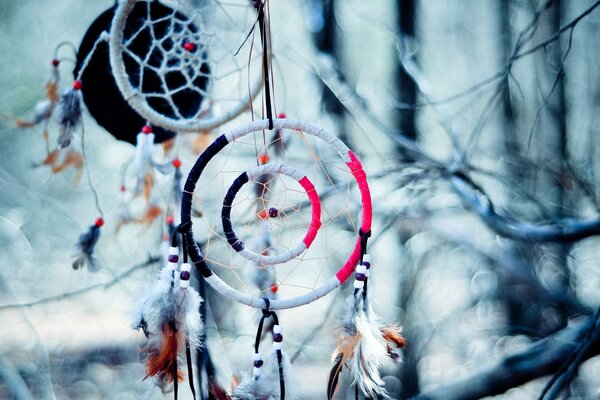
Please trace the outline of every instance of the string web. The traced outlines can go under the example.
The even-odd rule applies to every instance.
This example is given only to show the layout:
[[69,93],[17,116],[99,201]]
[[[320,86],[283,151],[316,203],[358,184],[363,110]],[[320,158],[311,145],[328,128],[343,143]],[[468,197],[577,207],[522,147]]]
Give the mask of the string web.
[[[285,130],[281,138],[275,132],[255,133],[237,139],[215,156],[207,166],[197,184],[194,197],[193,210],[198,217],[194,219],[194,238],[200,243],[203,255],[216,274],[229,285],[243,293],[256,297],[290,298],[311,292],[328,280],[347,260],[355,244],[361,221],[361,198],[350,169],[333,148],[319,139],[295,130]],[[267,264],[248,259],[234,249],[227,239],[222,221],[223,200],[235,180],[244,173],[265,163],[293,168],[313,184],[320,201],[320,226],[311,245],[299,255],[281,263]],[[272,256],[288,252],[301,244],[313,220],[313,207],[305,189],[297,180],[282,173],[258,176],[241,187],[230,207],[232,229],[247,249],[255,253]],[[276,217],[267,216],[272,209],[278,210]]]
[[121,38],[110,38],[110,44],[117,51],[111,54],[111,64],[121,91],[131,106],[152,124],[176,131],[195,131],[212,128],[221,125],[247,109],[250,97],[256,96],[261,85],[261,46],[252,46],[251,41],[236,53],[246,38],[256,19],[256,11],[247,0],[235,0],[224,2],[213,0],[187,1],[139,1],[127,0],[122,2],[121,7],[131,5],[130,9],[125,9],[122,26],[118,25],[120,8],[116,10],[114,30],[120,30]]

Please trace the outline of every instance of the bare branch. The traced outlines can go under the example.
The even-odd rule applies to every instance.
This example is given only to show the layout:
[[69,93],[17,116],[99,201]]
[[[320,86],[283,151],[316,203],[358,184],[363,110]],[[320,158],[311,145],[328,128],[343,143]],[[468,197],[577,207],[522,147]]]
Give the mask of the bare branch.
[[127,270],[110,281],[104,283],[100,283],[62,294],[36,300],[31,302],[25,303],[9,304],[0,306],[0,312],[12,309],[19,308],[30,307],[38,305],[61,301],[82,295],[94,290],[101,289],[107,289],[115,285],[125,278],[137,271],[143,269],[160,261],[160,257],[152,257],[143,263],[135,266]]
[[600,218],[586,220],[566,219],[543,225],[530,224],[517,221],[497,213],[490,199],[481,188],[463,174],[455,173],[450,179],[453,189],[461,198],[467,207],[476,212],[485,224],[496,233],[502,236],[518,240],[541,243],[550,242],[570,242],[580,240],[592,236],[600,234]]
[[[577,323],[533,344],[523,351],[504,359],[496,365],[467,379],[450,384],[419,395],[412,399],[417,400],[434,400],[438,399],[449,400],[459,399],[463,400],[478,399],[488,396],[494,396],[538,378],[552,374],[560,370],[567,358],[579,348],[580,341],[589,333],[590,329],[598,330],[600,329],[595,323],[595,316],[587,318],[584,323]],[[592,335],[594,339],[582,358],[587,359],[600,353],[600,342],[597,335]]]

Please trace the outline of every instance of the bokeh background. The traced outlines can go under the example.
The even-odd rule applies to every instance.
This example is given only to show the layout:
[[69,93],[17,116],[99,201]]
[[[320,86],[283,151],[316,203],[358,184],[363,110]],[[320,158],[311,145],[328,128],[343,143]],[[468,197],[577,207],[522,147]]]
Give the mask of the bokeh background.
[[[588,399],[600,398],[599,330],[595,310],[600,304],[598,226],[600,199],[598,115],[600,96],[600,2],[545,0],[379,0],[375,1],[293,0],[271,3],[276,104],[291,117],[320,125],[341,136],[362,158],[373,190],[374,224],[370,248],[376,268],[372,278],[374,305],[382,320],[402,325],[408,343],[401,363],[390,362],[382,371],[392,398],[469,398],[536,399],[549,387],[549,396]],[[138,349],[144,335],[129,328],[129,314],[135,293],[153,279],[158,266],[148,261],[159,256],[161,225],[126,227],[116,235],[109,219],[96,251],[102,267],[98,273],[70,268],[77,238],[97,216],[86,174],[77,185],[74,170],[52,175],[48,168],[32,166],[46,157],[41,127],[17,129],[9,116],[28,116],[43,94],[55,46],[65,40],[78,45],[88,25],[113,1],[0,0],[0,114],[5,117],[0,122],[0,399],[95,399],[172,398],[144,379],[144,361]],[[330,358],[338,332],[347,287],[303,308],[280,312],[302,399],[324,399]],[[233,303],[208,290],[207,340],[218,376],[225,388],[246,371],[258,312]],[[117,213],[121,171],[135,149],[113,138],[84,113],[86,136],[86,166],[108,217]],[[338,398],[355,398],[349,379],[344,379]],[[64,82],[70,82],[72,65],[65,61],[60,67]],[[250,120],[246,113],[218,132]],[[184,157],[184,172],[195,156],[190,149]],[[581,235],[565,236],[565,226]],[[180,398],[192,398],[184,389]]]

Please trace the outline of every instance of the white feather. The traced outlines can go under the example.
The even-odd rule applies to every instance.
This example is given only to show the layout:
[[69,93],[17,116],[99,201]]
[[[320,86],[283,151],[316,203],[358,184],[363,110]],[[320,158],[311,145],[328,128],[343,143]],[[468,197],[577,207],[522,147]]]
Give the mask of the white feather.
[[152,158],[154,147],[154,140],[155,136],[154,133],[144,134],[146,133],[138,133],[136,140],[136,146],[135,151],[131,165],[131,170],[137,181],[136,187],[136,191],[140,191],[145,176],[150,170],[152,166]]
[[354,354],[348,365],[354,379],[354,383],[358,385],[359,389],[364,393],[366,397],[379,398],[389,398],[380,375],[379,370],[388,359],[387,350],[387,345],[383,336],[379,329],[379,325],[376,317],[370,306],[366,306],[367,310],[365,313],[365,304],[361,289],[354,295],[349,297],[346,304],[347,310],[346,318],[344,322],[344,327],[347,334],[352,335],[356,334],[360,338],[354,350]]
[[[232,399],[237,400],[278,400],[281,398],[280,391],[279,366],[275,349],[265,360],[264,364],[261,369],[261,375],[256,379],[251,374],[239,384],[232,395]],[[291,400],[297,399],[297,384],[293,374],[292,366],[286,353],[282,349],[282,364],[284,373],[285,385],[285,400]]]

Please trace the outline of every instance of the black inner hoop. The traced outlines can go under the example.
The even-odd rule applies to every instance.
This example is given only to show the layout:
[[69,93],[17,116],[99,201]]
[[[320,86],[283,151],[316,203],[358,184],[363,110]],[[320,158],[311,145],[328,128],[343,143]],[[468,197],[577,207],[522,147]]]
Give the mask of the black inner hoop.
[[[108,43],[100,42],[81,78],[83,99],[90,113],[100,125],[118,139],[135,144],[136,137],[146,120],[130,107],[117,87],[110,65]],[[163,61],[164,51],[183,44],[172,41],[168,34],[170,30],[170,19],[175,21],[174,30],[185,30],[190,33],[190,38],[200,32],[199,28],[182,13],[164,5],[157,1],[137,1],[128,17],[124,33],[124,40],[128,39],[143,26],[149,13],[152,21],[163,21],[153,24],[154,41],[148,27],[143,29],[129,47],[130,51],[141,59],[145,59],[149,55],[147,64],[156,67]],[[191,87],[183,87],[187,84],[189,75],[194,75],[194,71],[184,71],[176,55],[167,60],[167,66],[175,67],[164,76],[167,90],[182,89],[170,96],[178,112],[184,119],[196,116],[202,104],[203,96],[200,92],[205,92],[209,84],[209,69],[206,50],[190,39],[195,46],[194,50],[176,49],[179,55],[188,50],[194,61],[188,68],[196,68],[199,72],[191,82]],[[116,8],[116,4],[101,14],[89,27],[80,45],[74,75],[77,76],[83,62],[102,33],[109,32]],[[144,78],[140,79],[140,65],[124,53],[125,68],[133,87],[145,93],[166,94],[159,75],[150,68],[144,67]],[[159,97],[151,97],[146,100],[152,109],[168,118],[179,119],[178,115],[168,102]],[[155,142],[159,143],[174,137],[175,133],[159,127],[154,127]]]

